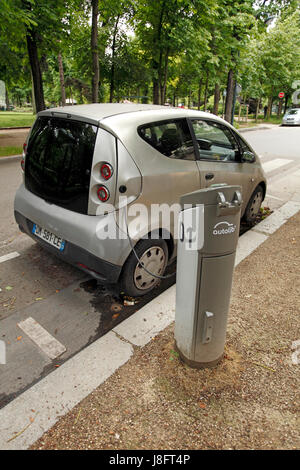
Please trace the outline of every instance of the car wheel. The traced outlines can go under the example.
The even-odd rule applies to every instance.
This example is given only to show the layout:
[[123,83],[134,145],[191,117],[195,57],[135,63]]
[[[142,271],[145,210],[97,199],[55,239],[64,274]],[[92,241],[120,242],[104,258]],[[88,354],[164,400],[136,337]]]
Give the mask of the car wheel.
[[135,247],[135,251],[140,261],[138,261],[134,252],[132,252],[124,265],[120,281],[120,285],[125,294],[133,297],[146,295],[149,292],[158,284],[160,280],[157,276],[163,276],[168,260],[168,249],[167,244],[163,239],[151,240],[146,239],[138,242]]
[[256,218],[259,214],[262,202],[263,202],[264,196],[264,192],[263,188],[259,184],[251,196],[245,211],[244,218],[243,216],[244,221],[250,225],[254,225]]

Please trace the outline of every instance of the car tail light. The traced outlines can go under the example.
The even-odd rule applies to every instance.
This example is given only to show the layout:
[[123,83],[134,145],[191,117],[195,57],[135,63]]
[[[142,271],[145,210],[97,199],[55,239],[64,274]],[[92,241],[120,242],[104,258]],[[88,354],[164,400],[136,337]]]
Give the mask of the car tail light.
[[24,143],[23,146],[23,153],[25,157],[27,150],[27,143]]
[[104,186],[100,186],[97,191],[97,194],[100,201],[105,202],[108,200],[110,195],[108,189]]
[[107,163],[103,163],[100,169],[101,176],[106,180],[110,179],[113,173],[113,169],[111,165]]
[[25,162],[24,158],[22,158],[21,162],[21,166],[23,173],[25,170]]

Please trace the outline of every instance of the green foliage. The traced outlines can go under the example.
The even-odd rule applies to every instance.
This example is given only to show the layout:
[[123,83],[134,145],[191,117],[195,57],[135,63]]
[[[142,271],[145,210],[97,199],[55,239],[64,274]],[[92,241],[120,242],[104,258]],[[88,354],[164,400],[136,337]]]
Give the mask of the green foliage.
[[30,127],[33,123],[35,118],[32,113],[7,112],[0,111],[0,128],[9,127]]
[[23,150],[22,147],[1,147],[0,145],[0,157],[12,156],[17,155],[21,155]]
[[243,54],[242,61],[242,66],[240,72],[240,79],[245,93],[254,98],[260,98],[264,96],[273,97],[277,97],[279,92],[283,91],[287,94],[291,94],[293,82],[300,78],[300,39],[299,35],[300,19],[300,11],[296,10],[293,14],[279,18],[274,27],[260,35],[257,30],[249,43]]
[[[203,105],[205,94],[208,108],[212,109],[215,84],[220,85],[221,94],[226,87],[228,70],[232,69],[242,88],[243,97],[261,99],[271,95],[276,96],[278,91],[284,91],[291,96],[293,80],[300,79],[299,6],[298,0],[192,0],[104,0],[99,3],[98,41],[100,69],[100,93],[102,101],[119,100],[134,96],[159,102],[182,100]],[[75,98],[78,103],[91,102],[91,0],[1,0],[0,17],[0,79],[6,82],[10,100],[17,104],[26,103],[31,97],[31,73],[26,45],[26,34],[36,31],[39,60],[43,76],[44,92],[47,106],[58,105],[61,99],[61,88],[57,56],[62,55],[67,98]],[[277,18],[274,26],[267,28],[269,18]]]

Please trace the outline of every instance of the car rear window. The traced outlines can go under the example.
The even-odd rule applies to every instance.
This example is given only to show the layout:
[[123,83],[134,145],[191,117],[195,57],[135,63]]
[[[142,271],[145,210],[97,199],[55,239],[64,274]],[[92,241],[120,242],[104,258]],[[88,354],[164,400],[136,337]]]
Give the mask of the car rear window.
[[27,189],[46,200],[79,213],[87,213],[90,179],[90,174],[96,137],[98,128],[87,123],[52,117],[39,117],[35,123],[28,143],[25,168],[25,184]]

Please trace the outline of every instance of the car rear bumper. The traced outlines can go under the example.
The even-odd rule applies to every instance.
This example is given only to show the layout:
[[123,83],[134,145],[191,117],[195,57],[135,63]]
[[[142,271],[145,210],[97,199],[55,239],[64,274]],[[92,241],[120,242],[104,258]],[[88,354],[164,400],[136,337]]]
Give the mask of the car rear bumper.
[[[103,216],[94,216],[79,214],[47,202],[27,190],[23,183],[16,193],[14,207],[16,220],[22,230],[45,248],[70,263],[87,272],[94,277],[110,283],[115,283],[118,279],[124,264],[131,251],[130,243],[127,237],[122,238],[114,235],[116,227],[116,217],[113,212]],[[61,252],[57,249],[32,233],[33,224],[40,226],[59,237],[65,241],[65,249]]]
[[15,211],[15,218],[21,231],[27,234],[47,250],[64,261],[82,270],[93,277],[105,283],[115,283],[118,281],[122,267],[115,265],[97,257],[80,247],[70,242],[66,241],[64,250],[60,251],[32,233],[34,223],[28,219],[17,211]]
[[300,122],[287,121],[283,121],[285,122],[282,122],[282,126],[300,126]]

